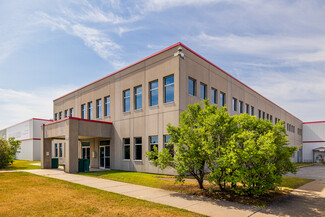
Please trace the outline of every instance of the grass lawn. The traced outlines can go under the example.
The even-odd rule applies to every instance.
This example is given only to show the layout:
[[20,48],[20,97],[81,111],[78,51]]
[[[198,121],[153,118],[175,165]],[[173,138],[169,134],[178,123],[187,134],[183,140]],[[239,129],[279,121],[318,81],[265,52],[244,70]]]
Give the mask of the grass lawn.
[[210,190],[200,190],[195,180],[191,179],[187,179],[184,183],[175,183],[175,177],[173,176],[162,175],[143,173],[123,171],[113,170],[102,172],[96,172],[80,173],[80,175],[92,176],[95,177],[124,182],[158,188],[190,194],[205,196],[217,199],[228,200],[246,204],[261,206],[263,207],[272,202],[289,193],[294,189],[313,180],[295,177],[283,176],[283,181],[277,190],[273,191],[266,195],[260,196],[245,196],[235,195],[231,193],[227,192],[220,192],[217,186],[210,185],[209,183],[205,183],[205,186],[210,188]]
[[30,161],[20,160],[16,160],[12,163],[14,164],[9,165],[8,168],[2,170],[18,170],[35,169],[41,169],[41,166],[37,165],[32,165],[38,163],[40,164],[42,162],[38,161]]
[[200,215],[184,210],[179,209],[168,206],[133,198],[92,188],[59,180],[38,176],[32,174],[21,172],[13,173],[0,173],[0,216],[136,216],[200,216]]

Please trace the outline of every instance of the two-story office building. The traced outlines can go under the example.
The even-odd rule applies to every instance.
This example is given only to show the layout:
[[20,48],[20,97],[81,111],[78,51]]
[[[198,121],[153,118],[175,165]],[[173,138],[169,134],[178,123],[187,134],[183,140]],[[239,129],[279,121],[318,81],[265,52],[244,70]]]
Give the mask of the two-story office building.
[[[245,113],[269,120],[274,123],[283,120],[286,126],[291,145],[302,145],[302,121],[264,97],[181,43],[177,43],[163,50],[137,62],[105,77],[54,100],[54,122],[43,125],[42,130],[42,168],[51,168],[51,157],[56,156],[61,146],[61,162],[65,162],[65,171],[73,173],[78,172],[78,158],[90,158],[90,168],[109,168],[123,170],[156,173],[172,173],[171,169],[162,171],[151,165],[144,153],[154,146],[161,150],[169,140],[166,129],[167,122],[177,126],[180,113],[186,109],[188,104],[192,104],[207,98],[219,106],[227,106],[231,115]],[[293,156],[294,161],[298,156]]]

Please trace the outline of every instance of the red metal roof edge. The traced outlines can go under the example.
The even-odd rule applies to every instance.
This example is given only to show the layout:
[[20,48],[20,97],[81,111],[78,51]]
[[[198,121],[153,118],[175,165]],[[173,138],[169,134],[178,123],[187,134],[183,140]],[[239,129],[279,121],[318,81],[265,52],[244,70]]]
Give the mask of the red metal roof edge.
[[325,121],[314,121],[312,122],[303,122],[303,124],[307,124],[320,123],[325,123]]
[[303,141],[303,143],[324,143],[325,141]]
[[104,79],[120,72],[137,64],[148,59],[161,53],[165,51],[175,47],[182,44],[179,42],[166,48],[153,54],[142,59],[121,69],[110,74],[106,76],[88,84],[81,87],[62,96],[53,100],[54,101],[58,100],[66,96],[84,88],[91,85],[91,84],[95,83]]
[[32,120],[36,120],[49,121],[54,121],[52,120],[48,119],[50,120],[46,119],[34,118],[30,118],[30,119],[20,122],[16,124],[10,126],[2,129],[2,130],[10,128],[18,125]]
[[235,80],[249,89],[256,93],[263,98],[273,104],[277,106],[294,117],[301,121],[302,121],[294,115],[289,112],[270,100],[265,97],[250,87],[239,80],[222,69],[210,61],[200,55],[182,43],[180,42],[177,43],[166,48],[153,54],[138,61],[121,69],[110,74],[93,82],[79,88],[60,97],[53,100],[54,101],[55,101],[64,97],[68,95],[86,87],[90,85],[106,78],[133,66],[152,57],[157,55],[165,51],[175,47],[178,46],[182,46],[188,50],[192,53],[199,57],[205,61],[209,63],[221,71]]
[[102,123],[107,124],[112,124],[112,122],[101,121],[95,120],[84,119],[75,117],[68,117],[55,121],[53,121],[48,123],[42,124],[44,126],[60,122],[70,119],[77,120],[85,121],[90,122]]

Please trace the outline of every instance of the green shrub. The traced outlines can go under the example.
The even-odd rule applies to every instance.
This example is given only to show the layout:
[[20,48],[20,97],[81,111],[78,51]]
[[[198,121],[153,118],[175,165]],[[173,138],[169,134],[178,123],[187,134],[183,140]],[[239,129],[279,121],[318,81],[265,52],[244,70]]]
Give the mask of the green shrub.
[[12,137],[8,139],[8,141],[3,138],[0,138],[0,169],[5,168],[10,164],[12,164],[14,160],[16,152],[20,147],[21,142],[17,140],[16,141],[14,137]]

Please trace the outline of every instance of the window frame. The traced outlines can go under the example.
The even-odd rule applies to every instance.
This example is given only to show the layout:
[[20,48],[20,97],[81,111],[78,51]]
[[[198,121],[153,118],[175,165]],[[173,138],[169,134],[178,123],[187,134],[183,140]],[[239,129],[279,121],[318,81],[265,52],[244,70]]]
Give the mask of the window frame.
[[[154,80],[150,82],[149,83],[149,106],[158,106],[159,104],[159,82],[158,80]],[[151,93],[156,92],[157,92],[157,96],[156,94],[155,99],[157,98],[156,102],[158,103],[154,104],[153,103],[154,100],[153,99],[154,95]],[[157,87],[152,88],[152,84],[155,84],[153,83],[157,83]]]
[[[211,88],[211,94],[210,92],[211,96],[211,100],[210,100],[212,104],[218,104],[218,93],[217,89],[216,89],[212,87]],[[212,96],[213,94],[214,96],[215,97]]]
[[[131,94],[130,89],[127,89],[123,91],[123,112],[130,112],[131,110]],[[126,104],[127,100],[129,102],[128,105],[128,109],[127,111]],[[126,94],[128,91],[129,93],[129,94],[127,97]]]
[[69,111],[69,117],[73,117],[74,115],[74,108],[70,108]]
[[220,96],[219,102],[220,100],[220,106],[226,106],[226,93],[220,91],[219,98]]
[[96,102],[96,118],[98,119],[102,118],[102,99],[100,98],[101,99],[97,99]]
[[[207,99],[207,85],[205,83],[201,82],[200,83],[200,99],[202,100]],[[204,96],[203,97],[205,98],[202,98],[202,91],[201,87],[205,88],[204,89],[203,92]]]
[[104,96],[104,115],[105,117],[109,117],[110,115],[110,96],[106,96],[105,98]]
[[67,118],[68,116],[68,109],[64,110],[64,117]]
[[167,141],[167,137],[171,138],[170,137],[170,135],[164,135],[163,138],[163,148],[167,148],[169,151],[169,152],[172,156],[173,158],[175,154],[175,151],[174,146],[172,143],[171,146],[169,147],[166,146],[169,141]]
[[233,97],[232,100],[232,111],[237,112],[238,111],[238,107],[237,109],[238,106],[237,103],[238,105],[238,100],[237,99]]
[[[175,79],[174,75],[175,74],[164,77],[163,81],[164,83],[163,82],[164,86],[164,103],[171,103],[175,101]],[[167,99],[167,88],[170,88],[171,86],[173,91],[172,98],[172,99],[167,101],[168,97]],[[166,80],[169,78],[173,77],[171,78],[173,78],[173,83],[166,84]]]
[[82,119],[86,119],[86,104],[82,104],[81,107],[81,117]]
[[[134,137],[134,161],[142,161],[143,157],[142,159],[143,152],[142,149],[143,151],[142,146],[143,142],[142,137]],[[141,149],[141,158],[136,158],[138,157],[140,157],[136,155],[139,153],[137,153],[139,146]],[[137,139],[141,139],[141,144],[139,143],[137,143]]]
[[59,114],[59,120],[63,119],[62,118],[62,111],[60,111]]
[[248,114],[249,114],[249,104],[245,103],[245,113]]
[[59,143],[59,158],[62,158],[63,156],[63,144],[61,143]]
[[251,105],[251,109],[250,113],[252,116],[255,115],[254,107],[252,106]]
[[92,101],[91,101],[87,103],[87,116],[88,120],[92,120],[93,118],[93,113],[92,115],[93,111],[93,105]]
[[[130,160],[131,158],[131,146],[130,142],[131,142],[130,138],[123,138],[123,160]],[[129,156],[130,157],[126,158],[126,147],[128,147],[129,151]],[[126,144],[126,140],[129,140],[128,144],[127,142]]]
[[[188,94],[192,96],[196,96],[196,91],[197,93],[196,88],[197,90],[196,85],[196,80],[194,78],[188,77]],[[191,94],[190,91],[190,81],[192,81],[193,88],[193,92]]]
[[[134,87],[134,110],[138,110],[142,109],[142,89],[143,91],[142,85],[141,85]],[[141,88],[141,92],[139,93],[137,93],[137,89],[140,88]],[[140,96],[140,100],[138,102],[138,100],[137,96]],[[137,103],[140,103],[140,107],[138,107]]]
[[243,101],[241,101],[239,100],[238,106],[239,108],[238,109],[240,114],[244,113],[243,112],[243,105],[244,105]]

